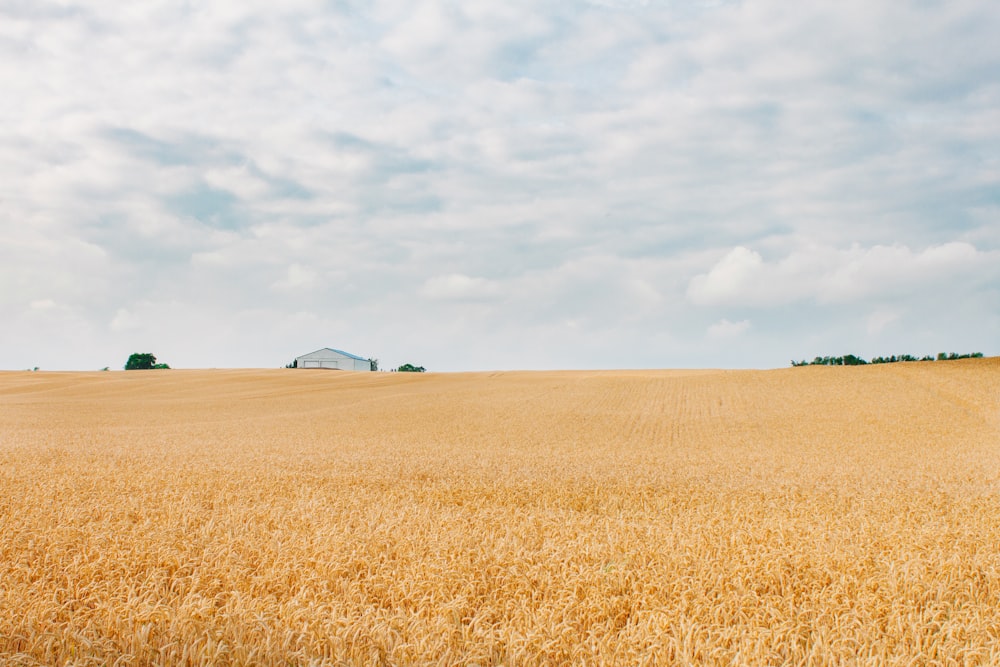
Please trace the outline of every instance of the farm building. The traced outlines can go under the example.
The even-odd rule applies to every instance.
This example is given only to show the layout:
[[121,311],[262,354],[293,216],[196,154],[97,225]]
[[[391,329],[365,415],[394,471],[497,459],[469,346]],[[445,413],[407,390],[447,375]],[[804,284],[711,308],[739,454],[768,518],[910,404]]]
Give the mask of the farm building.
[[343,351],[330,348],[322,348],[322,349],[297,357],[296,362],[297,368],[316,368],[361,371],[372,371],[371,362],[367,359]]

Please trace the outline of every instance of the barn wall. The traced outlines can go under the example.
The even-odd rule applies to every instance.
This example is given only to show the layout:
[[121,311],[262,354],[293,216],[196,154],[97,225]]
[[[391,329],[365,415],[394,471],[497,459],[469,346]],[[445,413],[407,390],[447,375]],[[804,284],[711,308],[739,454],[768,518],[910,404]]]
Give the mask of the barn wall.
[[370,364],[367,360],[358,360],[348,357],[340,355],[331,351],[323,350],[297,357],[297,364],[299,368],[321,368],[360,371],[371,371]]
[[334,360],[314,359],[300,360],[297,367],[302,368],[338,368],[337,362]]

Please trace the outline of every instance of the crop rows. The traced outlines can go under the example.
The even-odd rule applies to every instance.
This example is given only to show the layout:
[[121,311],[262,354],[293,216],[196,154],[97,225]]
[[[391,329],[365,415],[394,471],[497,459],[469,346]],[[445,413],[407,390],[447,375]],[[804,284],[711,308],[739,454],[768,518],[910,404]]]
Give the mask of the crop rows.
[[1000,359],[766,371],[667,371],[464,374],[356,374],[298,370],[0,374],[0,663],[15,665],[368,665],[915,664],[974,665],[1000,662]]

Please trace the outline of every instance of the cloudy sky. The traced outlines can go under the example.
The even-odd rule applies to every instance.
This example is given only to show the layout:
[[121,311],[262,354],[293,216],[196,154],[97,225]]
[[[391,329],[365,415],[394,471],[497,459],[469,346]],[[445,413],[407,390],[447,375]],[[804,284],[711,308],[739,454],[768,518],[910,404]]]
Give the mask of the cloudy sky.
[[415,362],[434,370],[577,368],[776,367],[813,355],[966,352],[1000,353],[1000,12],[1000,4],[981,0],[627,0],[525,1],[320,0],[92,1],[0,0],[0,369],[120,369],[131,352],[150,352],[175,367],[277,367],[326,345],[380,360],[383,367]]

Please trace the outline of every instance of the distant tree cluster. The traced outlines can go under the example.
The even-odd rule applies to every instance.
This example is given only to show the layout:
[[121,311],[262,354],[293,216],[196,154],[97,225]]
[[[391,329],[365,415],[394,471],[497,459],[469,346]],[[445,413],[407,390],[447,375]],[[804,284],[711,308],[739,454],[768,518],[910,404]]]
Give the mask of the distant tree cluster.
[[286,370],[287,369],[292,369],[297,368],[297,358],[290,363],[285,365]]
[[984,353],[977,352],[964,354],[950,353],[940,353],[935,357],[928,355],[917,357],[907,354],[885,357],[879,356],[873,358],[869,361],[851,354],[833,357],[829,356],[816,357],[811,361],[792,361],[791,365],[796,367],[813,365],[834,366],[848,366],[874,364],[923,361],[937,361],[977,358],[982,358]]
[[157,363],[155,355],[148,353],[132,353],[129,357],[124,367],[125,370],[170,369],[169,365],[162,363]]
[[954,360],[972,358],[983,358],[983,353],[979,352],[960,354],[952,353],[938,353],[937,358],[938,361],[949,360]]
[[398,372],[417,372],[421,373],[427,370],[422,366],[417,366],[407,363],[400,366],[395,370]]
[[[920,361],[933,361],[934,357],[930,355],[926,355],[918,358],[911,355],[906,354],[902,355],[893,355],[889,357],[874,357],[871,361],[872,364],[905,362]],[[961,358],[967,358],[972,355],[965,355]],[[938,358],[943,358],[941,354]],[[959,359],[959,356],[954,357]]]
[[811,361],[791,361],[792,366],[823,365],[823,366],[862,365],[867,365],[867,361],[852,354],[834,357],[828,356],[821,357],[817,356]]

